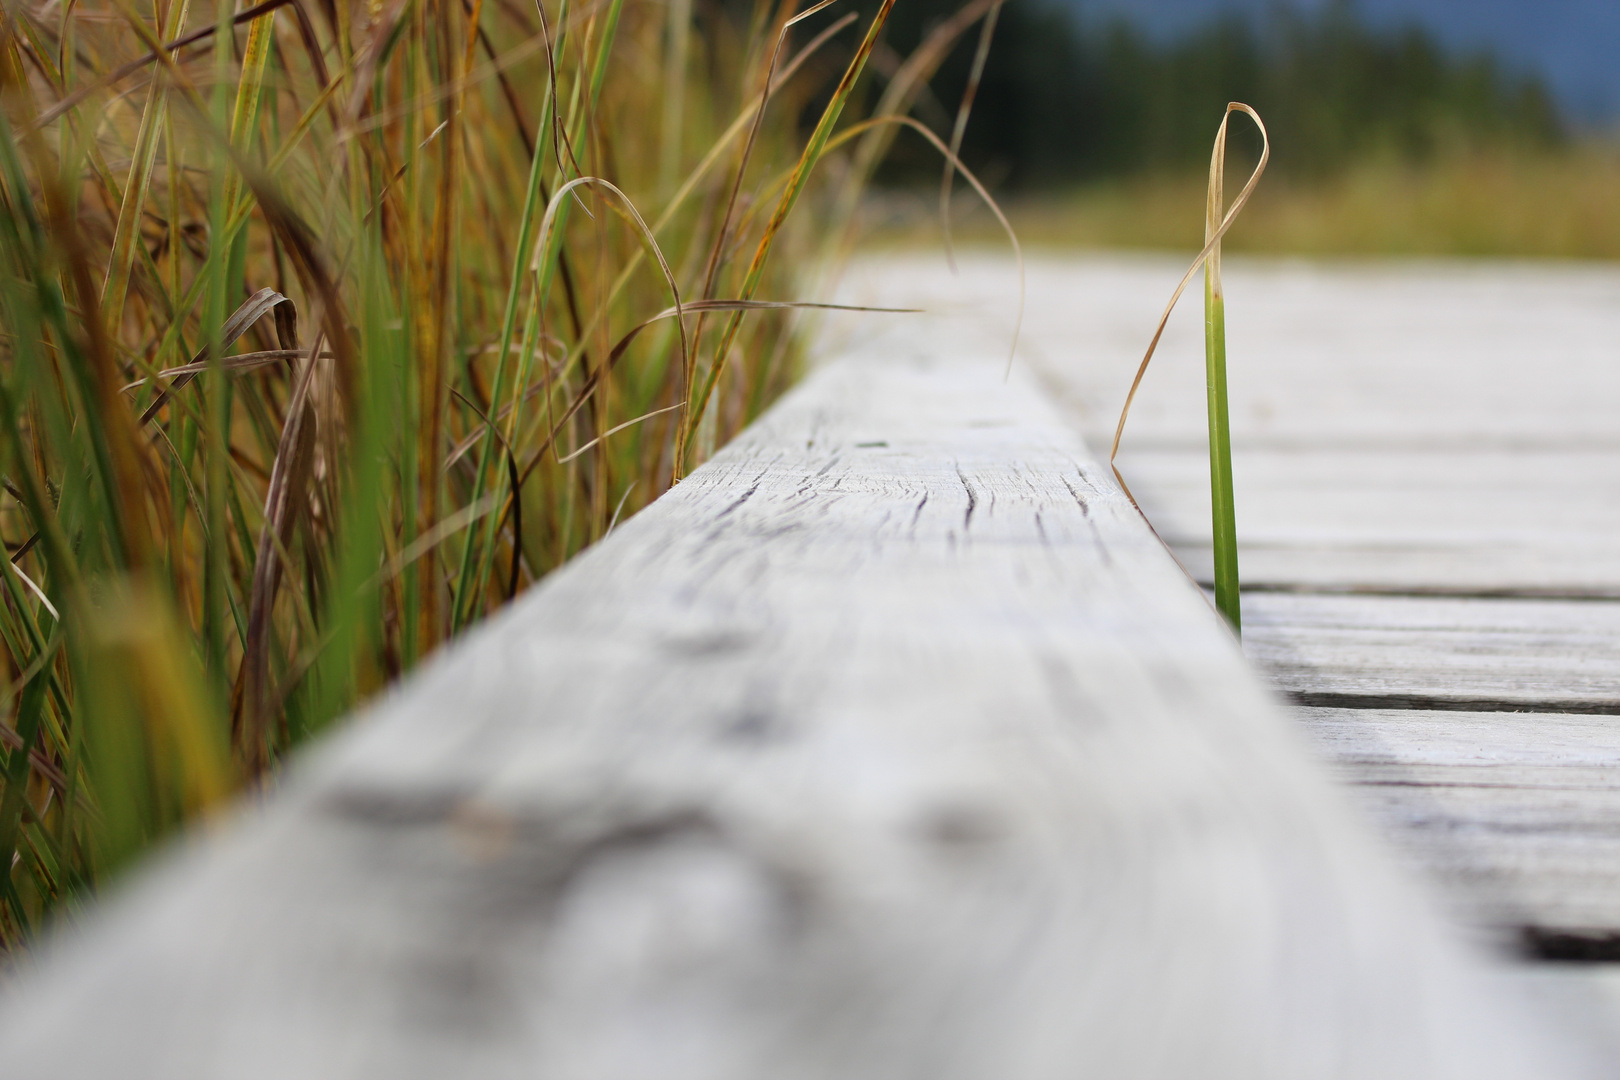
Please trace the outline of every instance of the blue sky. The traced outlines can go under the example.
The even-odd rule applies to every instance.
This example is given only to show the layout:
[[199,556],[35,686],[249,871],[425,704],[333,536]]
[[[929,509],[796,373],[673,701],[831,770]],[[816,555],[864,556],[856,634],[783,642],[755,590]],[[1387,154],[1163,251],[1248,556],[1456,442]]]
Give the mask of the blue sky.
[[[1620,119],[1620,0],[1360,0],[1358,6],[1366,20],[1376,25],[1422,24],[1447,46],[1467,50],[1489,49],[1513,67],[1542,75],[1568,113],[1579,121],[1611,125]],[[1086,16],[1125,14],[1158,36],[1171,37],[1222,12],[1239,10],[1260,18],[1283,2],[1311,10],[1326,0],[1056,0]]]

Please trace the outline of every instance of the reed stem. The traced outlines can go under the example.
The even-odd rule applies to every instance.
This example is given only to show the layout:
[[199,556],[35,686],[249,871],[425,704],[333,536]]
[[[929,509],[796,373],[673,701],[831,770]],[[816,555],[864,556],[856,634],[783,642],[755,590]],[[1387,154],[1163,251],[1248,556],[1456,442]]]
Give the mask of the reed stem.
[[1205,341],[1212,522],[1213,568],[1217,610],[1227,619],[1234,631],[1241,637],[1240,592],[1232,473],[1226,363],[1224,296],[1221,279],[1221,253],[1219,237],[1224,212],[1224,164],[1227,124],[1223,121],[1215,141],[1211,161],[1206,212],[1206,244],[1211,245],[1204,267],[1205,301]]
[[1214,263],[1205,268],[1205,340],[1211,474],[1212,521],[1216,607],[1227,619],[1235,631],[1241,634],[1241,618],[1239,606],[1239,581],[1227,390],[1224,300]]

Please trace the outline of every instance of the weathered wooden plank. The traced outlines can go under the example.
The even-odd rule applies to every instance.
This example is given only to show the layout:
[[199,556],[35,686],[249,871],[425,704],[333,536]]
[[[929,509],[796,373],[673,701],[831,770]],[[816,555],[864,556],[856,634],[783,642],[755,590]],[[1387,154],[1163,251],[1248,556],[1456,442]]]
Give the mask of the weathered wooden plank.
[[1620,1024],[1615,1021],[1620,1015],[1620,966],[1609,964],[1544,963],[1535,965],[1519,965],[1508,974],[1520,993],[1535,1000],[1542,1010],[1558,1016],[1594,1045],[1608,1046],[1609,1061],[1620,1060]]
[[[1612,421],[1620,386],[1611,343],[1620,338],[1620,271],[1608,266],[1410,261],[1228,260],[1230,388],[1241,559],[1245,581],[1272,586],[1620,594],[1620,443]],[[1106,256],[1032,259],[1021,351],[1097,447],[1105,447],[1146,339],[1184,265],[1173,256]],[[1163,535],[1195,574],[1208,574],[1208,485],[1201,325],[1195,296],[1172,321],[1137,401],[1121,455],[1122,469]],[[1006,349],[1017,301],[1016,270],[1003,258],[962,259],[954,278],[937,256],[876,257],[856,266],[844,296],[864,303],[925,305],[949,326],[931,336],[943,348]]]
[[[1606,420],[1620,394],[1614,370],[1596,370],[1620,320],[1613,269],[1354,267],[1250,264],[1240,329],[1232,332],[1235,455],[1244,579],[1265,589],[1614,597],[1620,590],[1620,457]],[[1614,835],[1611,720],[1414,713],[1334,713],[1342,739],[1388,743],[1383,757],[1345,761],[1386,827],[1448,891],[1466,921],[1500,936],[1526,924],[1552,931],[1612,931],[1620,898]],[[1250,596],[1246,648],[1288,688],[1319,702],[1614,710],[1620,695],[1620,630],[1611,607]],[[1113,381],[1133,366],[1141,330],[1155,318],[1151,263],[1037,264],[1028,348],[1053,389],[1094,435],[1106,437],[1120,391]],[[1158,529],[1193,573],[1209,580],[1208,493],[1196,322],[1173,325],[1127,439],[1122,465]],[[981,262],[957,286],[920,266],[875,280],[874,302],[893,302],[908,288],[939,304],[965,301],[957,320],[993,337],[989,282],[1006,268]],[[1436,760],[1446,731],[1497,749],[1491,760]],[[1547,741],[1586,764],[1551,763],[1530,748]]]
[[198,840],[53,949],[0,1005],[6,1077],[298,1077],[811,1078],[1554,1077],[1600,1073],[1487,979],[1362,833],[1231,640],[1072,434],[1019,377],[1004,385],[996,362],[957,366],[893,344],[820,372],[720,457],[467,640],[296,769],[266,807]]
[[[1620,399],[1620,371],[1613,361],[1613,342],[1620,339],[1620,269],[1611,264],[1454,260],[1349,260],[1257,259],[1225,256],[1232,433],[1235,447],[1251,440],[1307,445],[1497,447],[1617,447],[1613,408]],[[1028,306],[1022,338],[1026,360],[1044,375],[1083,425],[1092,447],[1106,447],[1122,401],[1160,312],[1192,254],[1036,254],[1028,264]],[[1017,302],[1017,274],[1012,260],[998,254],[959,257],[954,275],[938,251],[868,258],[855,264],[841,291],[850,301],[926,306],[934,325],[950,321],[933,339],[991,353],[1007,348]],[[1128,442],[1144,449],[1164,439],[1181,445],[1201,435],[1206,423],[1201,309],[1192,294],[1173,318],[1135,407]]]
[[[1614,710],[1620,656],[1614,606],[1474,605],[1465,596],[1620,596],[1620,447],[1612,420],[1620,384],[1611,344],[1620,334],[1620,275],[1614,267],[1451,263],[1237,262],[1229,273],[1228,336],[1241,563],[1245,583],[1268,589],[1457,595],[1450,604],[1246,596],[1246,649],[1296,691],[1346,703]],[[1302,716],[1331,717],[1340,755],[1385,829],[1445,891],[1464,922],[1500,942],[1527,926],[1584,940],[1620,931],[1612,753],[1615,717],[1299,710]],[[1105,445],[1144,337],[1179,270],[1173,259],[1107,257],[1035,261],[1023,352],[1096,445]],[[1210,580],[1208,490],[1200,332],[1195,302],[1173,321],[1135,410],[1120,464],[1156,525],[1194,575]],[[874,303],[918,303],[953,314],[951,341],[1006,341],[1014,272],[1005,260],[966,261],[954,280],[928,259],[875,260],[859,268],[847,294]],[[1619,1030],[1614,1002],[1584,997],[1573,974],[1536,980]],[[1620,958],[1620,937],[1609,937],[1604,956]],[[1484,758],[1468,758],[1468,746],[1491,748]]]
[[1534,713],[1486,713],[1302,708],[1296,711],[1322,747],[1358,788],[1363,805],[1427,872],[1441,879],[1463,919],[1510,936],[1526,926],[1550,934],[1601,940],[1620,933],[1620,717]]
[[1245,651],[1280,687],[1305,703],[1322,705],[1511,708],[1620,714],[1620,602],[1253,593],[1244,596]]
[[[1244,582],[1254,586],[1606,596],[1620,595],[1620,451],[1517,449],[1369,449],[1328,444],[1235,449],[1236,494],[1241,513],[1240,554]],[[1210,580],[1208,454],[1200,448],[1122,453],[1121,467],[1159,531],[1193,573]]]
[[1620,717],[1584,714],[1299,708],[1294,713],[1306,721],[1316,741],[1329,749],[1335,762],[1360,769],[1387,766],[1457,770],[1459,776],[1474,772],[1503,777],[1499,782],[1512,786],[1543,784],[1577,789],[1597,782],[1605,786],[1620,785]]

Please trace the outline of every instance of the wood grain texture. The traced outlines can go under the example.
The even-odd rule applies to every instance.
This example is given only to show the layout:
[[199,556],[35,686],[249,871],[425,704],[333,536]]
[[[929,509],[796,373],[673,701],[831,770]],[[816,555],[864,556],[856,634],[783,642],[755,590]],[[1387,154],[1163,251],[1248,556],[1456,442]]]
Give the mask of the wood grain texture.
[[959,365],[907,340],[910,329],[820,372],[709,465],[437,661],[345,734],[303,760],[269,804],[192,843],[58,943],[0,1005],[6,1078],[545,1077],[549,1080],[828,1078],[1550,1078],[1604,1073],[1472,962],[1363,832],[1237,648],[1068,428],[1020,378],[1003,384],[996,361]]
[[[1234,466],[1242,524],[1240,553],[1244,584],[1266,588],[1527,594],[1620,598],[1620,451],[1606,449],[1355,447],[1324,440],[1316,443],[1252,445],[1234,451]],[[1122,467],[1157,528],[1195,575],[1210,581],[1208,455],[1198,448],[1135,449]]]
[[1282,690],[1320,702],[1336,697],[1400,705],[1458,707],[1474,702],[1496,710],[1608,712],[1620,723],[1620,602],[1253,593],[1244,596],[1245,652]]
[[[1613,343],[1620,338],[1620,268],[1612,264],[1457,260],[1265,259],[1224,255],[1234,445],[1344,445],[1371,449],[1620,449],[1613,418],[1620,388]],[[1093,446],[1104,447],[1153,327],[1194,251],[1183,254],[1055,254],[1031,256],[1020,354],[1082,422]],[[935,326],[933,341],[990,355],[1006,352],[1017,312],[1018,277],[1011,257],[959,254],[954,275],[939,251],[866,258],[853,266],[840,291],[849,301],[926,307]],[[1198,451],[1205,420],[1201,305],[1184,302],[1172,318],[1134,409],[1126,447],[1180,446]],[[875,331],[861,321],[837,319],[837,327],[851,340]],[[829,339],[829,353],[844,346]]]
[[[1620,594],[1620,437],[1613,420],[1620,403],[1620,366],[1613,363],[1613,343],[1620,338],[1620,271],[1613,266],[1489,261],[1307,261],[1228,258],[1225,263],[1234,464],[1242,573],[1246,583],[1320,587]],[[1116,255],[1033,258],[1020,353],[1096,446],[1105,447],[1152,327],[1186,264],[1180,256]],[[1120,455],[1121,468],[1153,520],[1189,568],[1208,579],[1208,483],[1200,306],[1186,302],[1173,318],[1136,402]],[[842,296],[852,302],[926,307],[947,328],[931,335],[944,348],[1005,351],[1013,331],[1018,279],[1010,258],[961,258],[957,276],[933,253],[875,258],[856,264]],[[836,323],[848,339],[867,331],[851,320]]]
[[[1231,259],[1225,269],[1240,564],[1245,585],[1277,591],[1245,596],[1245,651],[1282,688],[1309,702],[1375,707],[1328,715],[1346,769],[1383,825],[1446,890],[1465,924],[1499,938],[1521,927],[1620,933],[1620,851],[1616,851],[1616,716],[1547,716],[1549,710],[1620,713],[1620,448],[1620,367],[1612,359],[1620,332],[1620,273],[1614,267],[1490,262],[1310,262]],[[1145,338],[1181,268],[1175,258],[1101,256],[1034,261],[1022,353],[1079,425],[1106,440]],[[1155,525],[1194,575],[1210,581],[1208,469],[1197,305],[1174,318],[1134,409],[1120,464]],[[950,322],[952,347],[1006,347],[1015,300],[1009,260],[965,258],[955,279],[931,256],[864,262],[846,285],[848,298],[875,304],[924,303]],[[1464,760],[1458,739],[1491,748],[1488,758]],[[1378,705],[1447,711],[1385,712]]]
[[1359,793],[1360,801],[1418,863],[1444,879],[1459,915],[1474,925],[1509,929],[1527,926],[1568,934],[1599,936],[1620,925],[1620,741],[1620,717],[1537,713],[1484,713],[1383,710],[1300,709],[1299,716]]

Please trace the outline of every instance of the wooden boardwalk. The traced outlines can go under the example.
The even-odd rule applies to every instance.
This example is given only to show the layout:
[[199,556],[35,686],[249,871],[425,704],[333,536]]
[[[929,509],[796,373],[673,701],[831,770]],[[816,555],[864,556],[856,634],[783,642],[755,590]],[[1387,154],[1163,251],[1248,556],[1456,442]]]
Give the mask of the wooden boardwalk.
[[[1226,260],[1234,451],[1247,653],[1287,695],[1379,822],[1443,887],[1464,924],[1508,945],[1550,957],[1620,960],[1620,268],[1499,263],[1318,263]],[[1021,361],[1039,374],[1096,446],[1105,447],[1144,341],[1184,265],[1171,258],[1119,256],[1033,261]],[[1163,536],[1197,576],[1209,574],[1209,521],[1199,297],[1187,297],[1143,386],[1121,454],[1121,468]],[[1007,259],[969,259],[955,278],[935,256],[863,263],[845,288],[850,297],[931,307],[931,336],[959,347],[1005,348],[1016,300],[1016,274]]]
[[[1580,1027],[1588,998],[1526,993],[1527,982],[1455,932],[1357,814],[1311,742],[1078,436],[1089,383],[1115,384],[1103,357],[1068,358],[1064,341],[1138,341],[1127,296],[1150,306],[1165,263],[1061,267],[1039,278],[1027,363],[1004,382],[1006,269],[977,263],[960,286],[931,270],[878,269],[888,294],[982,285],[977,306],[926,318],[868,316],[827,329],[829,362],[710,463],[293,766],[280,790],[161,859],[39,956],[0,998],[5,1080],[496,1077],[556,1080],[1185,1080],[1572,1080],[1614,1075],[1600,1027]],[[1600,805],[1607,774],[1606,601],[1576,594],[1567,558],[1503,586],[1518,532],[1485,538],[1476,564],[1417,598],[1414,567],[1375,580],[1334,561],[1347,544],[1328,522],[1289,515],[1289,451],[1244,439],[1241,477],[1282,476],[1269,500],[1247,486],[1256,579],[1249,646],[1336,758],[1417,853],[1479,911],[1465,926],[1537,926],[1555,941],[1609,925]],[[1155,404],[1129,461],[1185,559],[1200,556],[1189,434]],[[1415,541],[1396,520],[1365,524],[1358,551],[1413,550],[1435,562],[1437,516]],[[1479,834],[1516,893],[1475,888],[1492,871],[1451,833]],[[1443,632],[1499,645],[1466,688],[1456,678],[1475,646],[1447,648]],[[1507,814],[1565,824],[1528,831],[1518,854],[1493,839]],[[1446,829],[1415,813],[1411,792],[1445,802]],[[1583,872],[1550,835],[1598,845]],[[1518,605],[1517,624],[1473,605],[1478,593]],[[1583,539],[1543,525],[1573,551]]]
[[300,768],[269,806],[158,868],[80,934],[62,941],[0,1007],[7,1079],[478,1076],[575,1080],[891,1080],[1434,1078],[1540,1080],[1603,1075],[1578,1043],[1462,949],[1363,831],[1199,595],[1025,372],[1004,384],[995,354],[949,355],[891,324],[887,339],[823,369],[709,465],[475,634]]

